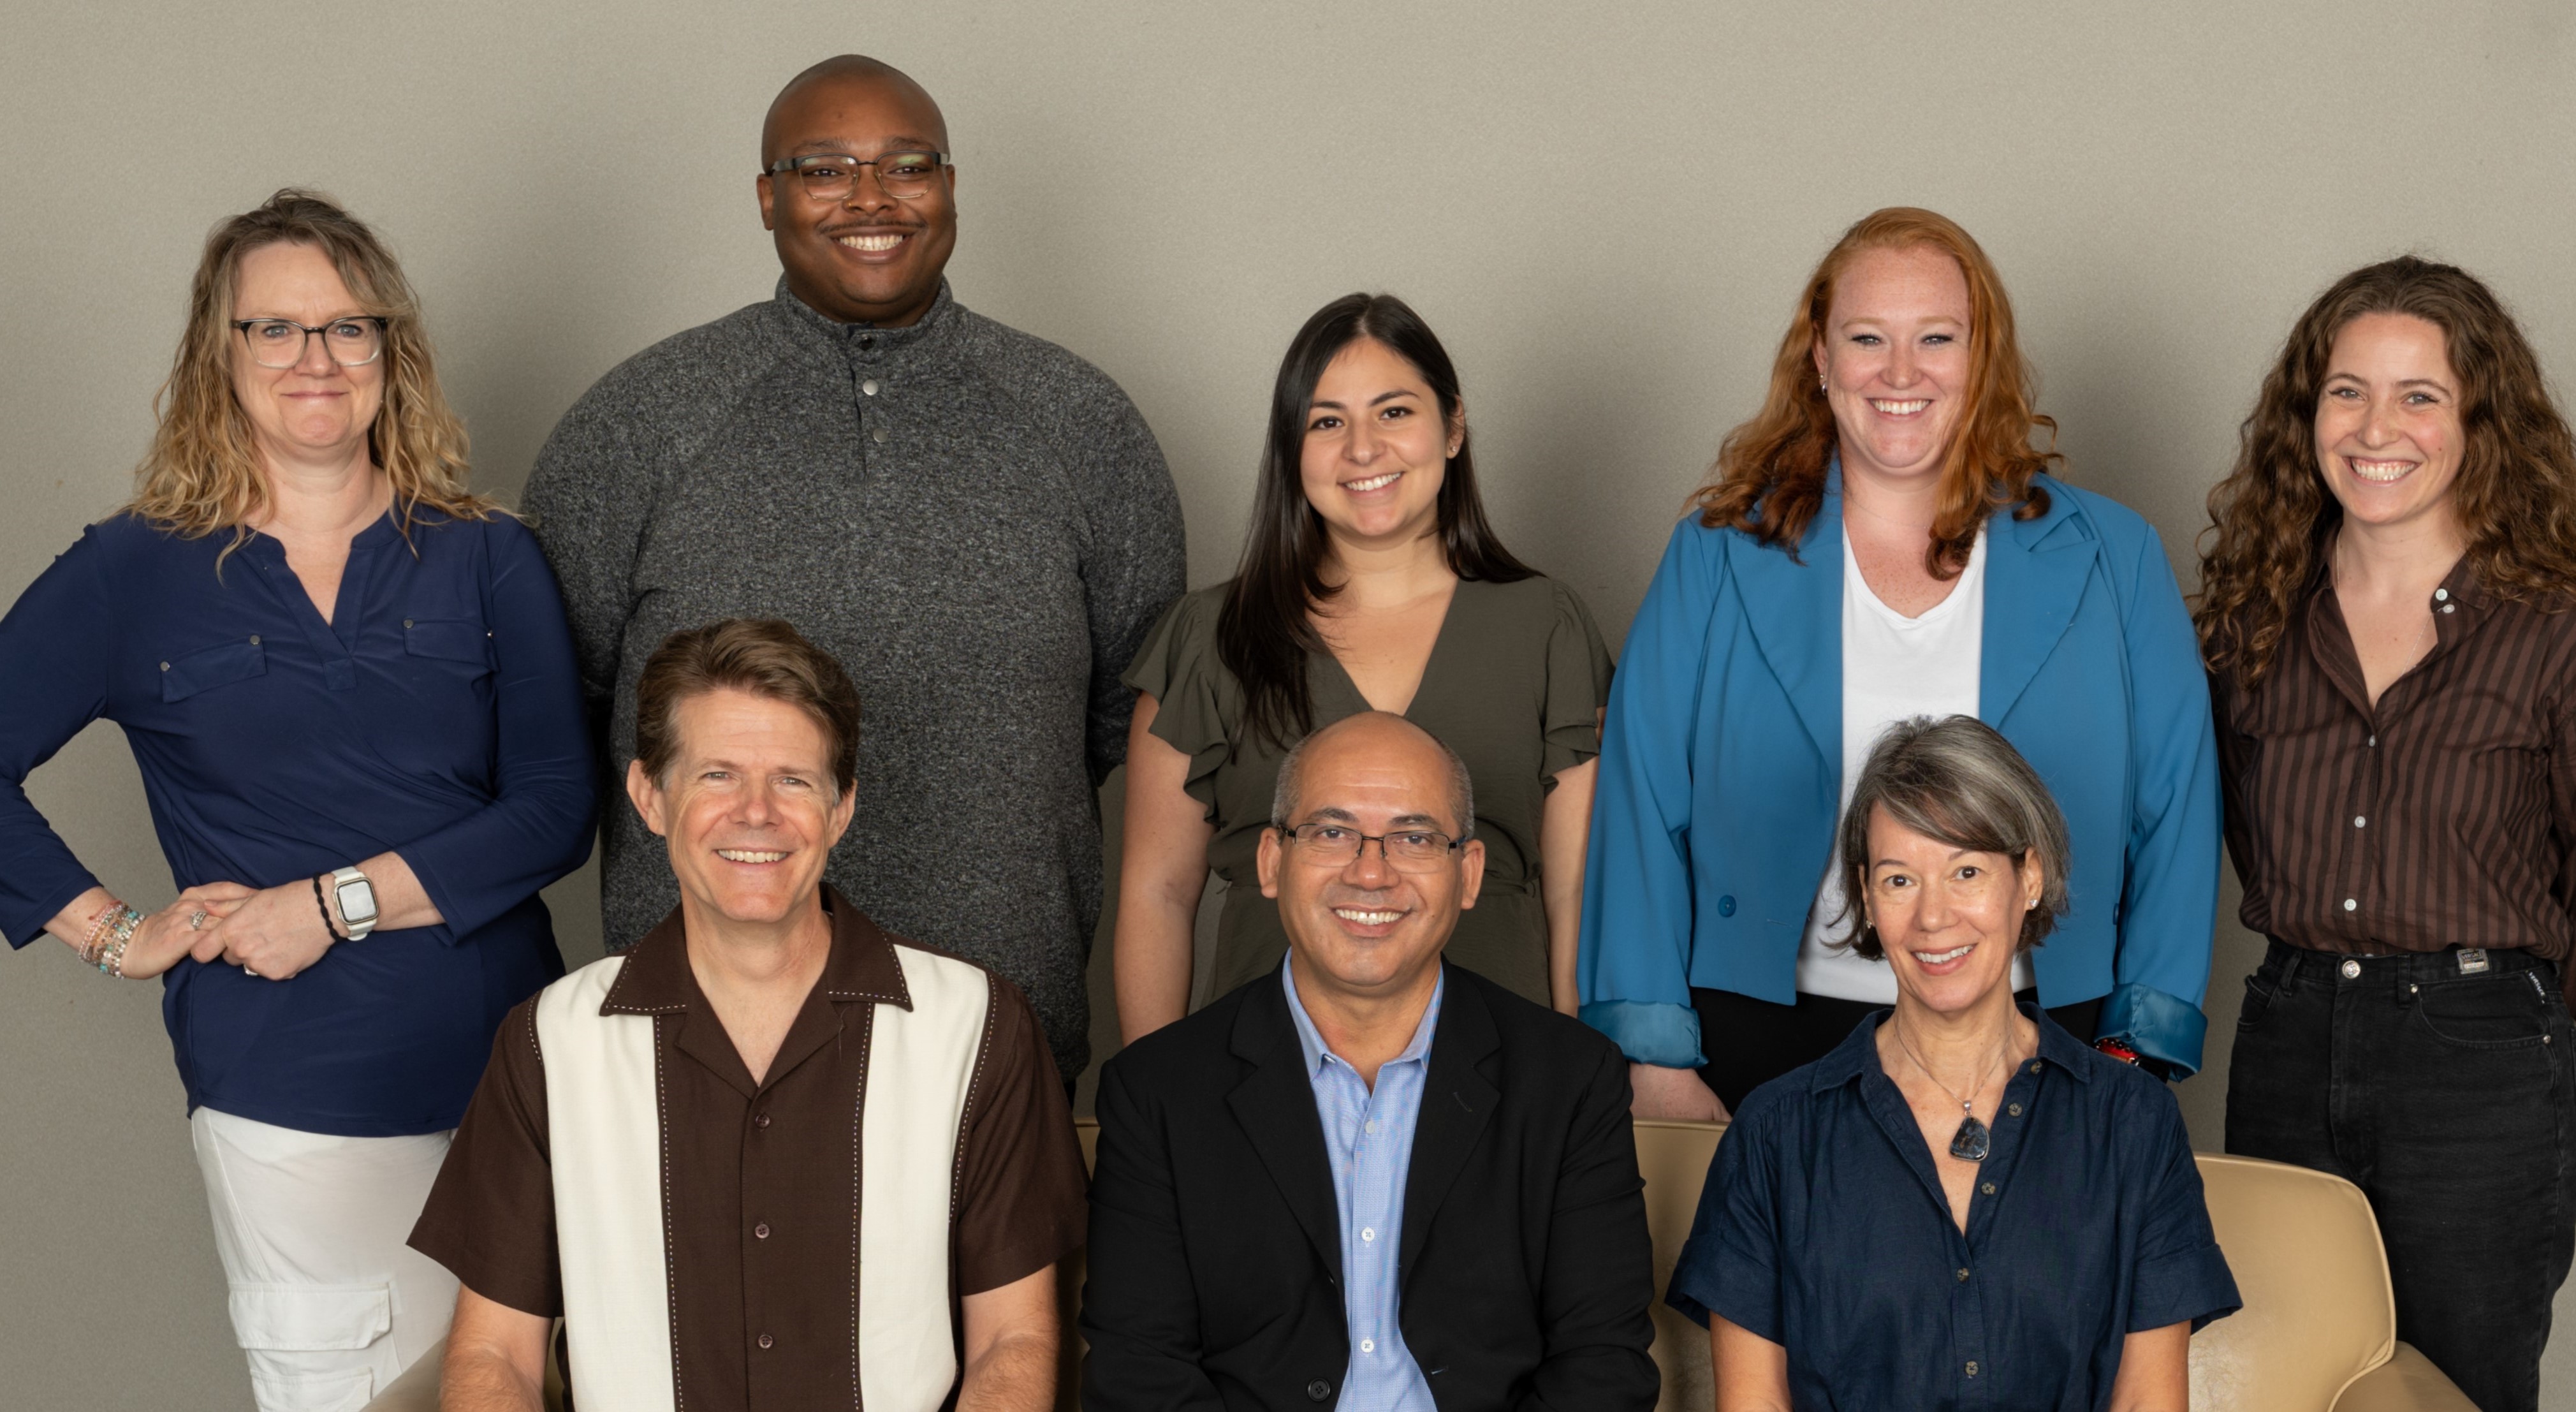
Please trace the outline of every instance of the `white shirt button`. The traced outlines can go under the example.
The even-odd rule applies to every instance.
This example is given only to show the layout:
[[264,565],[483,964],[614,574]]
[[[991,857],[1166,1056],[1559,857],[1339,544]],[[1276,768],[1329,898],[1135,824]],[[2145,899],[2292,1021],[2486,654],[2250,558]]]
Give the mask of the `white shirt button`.
[[2441,606],[2441,612],[2447,615],[2454,612],[2457,605],[2446,603]]
[[2353,825],[2357,830],[2366,826],[2366,816],[2354,816]]
[[1373,1228],[1363,1228],[1361,1235],[1364,1242],[1373,1242],[1375,1233]]
[[2446,601],[2449,596],[2446,589],[2437,589],[2434,594],[2434,598],[2437,602]]
[[880,386],[876,380],[870,379],[861,382],[861,390],[863,395],[872,396],[877,395]]
[[2344,910],[2349,913],[2357,910],[2357,899],[2346,898],[2342,905]]
[[1379,1122],[1373,1118],[1364,1122],[1364,1132],[1370,1135],[1376,1135],[1379,1130]]
[[1374,1341],[1369,1339],[1362,1339],[1360,1346],[1361,1352],[1365,1354],[1370,1354],[1374,1352],[1375,1346]]
[[2375,733],[2366,738],[2366,747],[2375,748],[2376,742]]

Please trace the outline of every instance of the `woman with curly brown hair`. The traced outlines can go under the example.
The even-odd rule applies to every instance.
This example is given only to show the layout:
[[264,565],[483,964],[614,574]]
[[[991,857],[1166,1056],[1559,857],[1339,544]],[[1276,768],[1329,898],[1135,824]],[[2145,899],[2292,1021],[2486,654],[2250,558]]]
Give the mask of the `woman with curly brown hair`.
[[2265,960],[2248,981],[2229,1073],[2227,1149],[2348,1177],[2368,1193],[2389,1252],[2399,1336],[2422,1350],[2487,1412],[2534,1408],[2554,1295],[2576,1250],[2576,1051],[2561,980],[2576,922],[2576,534],[2576,449],[2527,341],[2487,286],[2459,269],[2406,256],[2347,274],[2301,316],[2263,386],[2232,473],[2212,492],[2196,620],[2212,682],[2230,850],[2244,884],[2242,922],[2270,939]]
[[[1631,629],[1611,695],[1598,775],[1579,954],[1582,1017],[1622,1043],[1643,1117],[1716,1117],[1761,1083],[1823,1056],[1898,993],[1891,970],[1836,941],[1848,904],[1836,859],[1836,820],[1873,742],[1893,722],[1919,715],[1970,714],[2001,731],[2049,784],[2074,835],[2070,909],[2047,946],[2015,961],[2011,990],[2044,1005],[2076,1037],[2173,1076],[2198,1069],[2217,877],[2218,796],[2207,706],[2183,602],[2155,533],[2131,510],[2053,478],[2033,436],[2044,431],[2000,276],[1967,232],[1931,211],[1891,207],[1854,224],[1808,279],[1776,356],[1763,408],[1726,440],[1714,478],[1679,525]],[[1975,1081],[1981,1055],[1959,1055],[1955,1082]]]
[[[49,932],[110,978],[158,977],[230,1294],[229,1311],[262,1410],[359,1406],[446,1332],[457,1282],[404,1245],[506,1011],[564,970],[538,892],[587,855],[595,789],[568,633],[553,580],[528,530],[467,489],[464,430],[442,399],[411,288],[373,231],[324,199],[290,189],[214,228],[196,273],[189,315],[134,501],[88,531],[23,592],[0,627],[0,924],[16,947]],[[116,721],[132,746],[179,899],[151,913],[124,903],[84,867],[25,796],[27,775],[95,719]]]

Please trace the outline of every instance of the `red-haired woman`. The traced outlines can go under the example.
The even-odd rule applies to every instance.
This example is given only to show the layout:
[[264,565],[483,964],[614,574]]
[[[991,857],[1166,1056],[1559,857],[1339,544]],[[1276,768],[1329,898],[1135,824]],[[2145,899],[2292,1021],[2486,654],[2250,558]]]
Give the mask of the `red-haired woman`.
[[2576,1249],[2576,1045],[2561,987],[2576,920],[2576,613],[2576,446],[2524,337],[2487,287],[2462,270],[2406,256],[2352,272],[2321,295],[2299,320],[2263,386],[2233,472],[2213,492],[2197,619],[2214,691],[2229,848],[2244,884],[2242,922],[2271,940],[2247,988],[2228,1077],[2227,1150],[2332,1171],[2363,1187],[2379,1221],[2394,1278],[2398,1335],[2429,1356],[2486,1412],[2534,1408],[2553,1299]]
[[[1897,992],[1889,968],[1834,941],[1846,910],[1834,844],[1837,816],[1873,740],[1900,718],[1972,714],[2002,732],[2040,773],[2063,808],[2074,842],[2069,911],[2047,946],[2016,964],[2012,987],[2082,1039],[2176,1077],[2199,1067],[2217,871],[2218,795],[2208,708],[2187,615],[2157,536],[2134,512],[2051,479],[2031,436],[2055,425],[2035,412],[2008,301],[1992,264],[1966,231],[1935,212],[1891,207],[1853,225],[1809,278],[1778,354],[1763,409],[1727,437],[1714,477],[1675,532],[1630,633],[1610,699],[1590,845],[1580,956],[1581,1014],[1628,1053],[1640,1116],[1717,1118],[1761,1083],[1822,1057]],[[1963,1103],[1980,1112],[2009,1076],[1995,1035],[1942,1036],[1923,1057]]]

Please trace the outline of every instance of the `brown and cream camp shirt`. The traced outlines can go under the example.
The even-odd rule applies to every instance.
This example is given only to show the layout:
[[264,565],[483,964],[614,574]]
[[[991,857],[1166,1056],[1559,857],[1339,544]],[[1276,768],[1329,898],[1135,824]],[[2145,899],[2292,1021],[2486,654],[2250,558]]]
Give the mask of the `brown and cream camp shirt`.
[[[882,1004],[911,1009],[892,937],[827,889],[834,932],[830,956],[763,1080],[756,1083],[693,977],[678,913],[634,946],[599,1011],[651,1017],[662,1106],[664,1208],[677,1405],[689,1409],[803,1409],[851,1405],[855,1386],[860,1163],[917,1155],[862,1152],[872,1014]],[[1012,985],[988,974],[992,994],[955,1149],[950,1202],[950,1328],[963,1330],[957,1299],[1016,1281],[1068,1255],[1084,1239],[1085,1174],[1057,1071],[1030,1008]],[[484,1297],[532,1314],[554,1317],[565,1307],[549,1131],[547,1076],[534,999],[513,1010],[410,1242]]]

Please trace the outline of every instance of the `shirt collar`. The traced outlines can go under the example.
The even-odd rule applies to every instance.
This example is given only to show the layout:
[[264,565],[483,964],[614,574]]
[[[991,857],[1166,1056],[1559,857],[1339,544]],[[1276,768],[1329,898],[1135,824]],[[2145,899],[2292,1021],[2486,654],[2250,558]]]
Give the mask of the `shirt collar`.
[[[823,903],[832,923],[832,943],[816,990],[833,1002],[891,1003],[909,1011],[911,1004],[892,938],[827,884],[822,891]],[[600,1007],[603,1014],[678,1014],[694,1009],[703,999],[689,966],[681,911],[676,909],[626,953],[626,962]]]
[[[1305,1071],[1311,1079],[1322,1071],[1328,1058],[1350,1068],[1348,1061],[1328,1049],[1301,1001],[1289,962],[1283,959],[1281,976],[1289,1011],[1305,1062]],[[1393,1064],[1427,1059],[1435,1032],[1445,990],[1445,964],[1435,982],[1434,992],[1411,1039],[1403,1052],[1386,1062]]]
[[[1867,1018],[1838,1047],[1811,1068],[1810,1092],[1820,1093],[1858,1080],[1866,1074],[1880,1069],[1875,1043],[1875,1031],[1893,1012],[1880,1009]],[[2016,1002],[2016,1009],[2036,1022],[2038,1033],[2037,1057],[2089,1083],[2088,1062],[2092,1052],[2056,1023],[2035,1004]]]
[[794,326],[820,336],[847,355],[892,356],[937,342],[954,322],[956,306],[948,281],[943,276],[932,304],[914,324],[898,327],[836,321],[817,311],[793,294],[783,274],[774,288],[774,302],[787,313]]
[[[2437,587],[2436,604],[2454,603],[2482,614],[2495,605],[2495,596],[2482,580],[2468,554],[2463,554]],[[2321,552],[2317,557],[2305,589],[2306,609],[2313,616],[2322,610],[2322,605],[2333,588],[2333,573],[2329,555]]]

